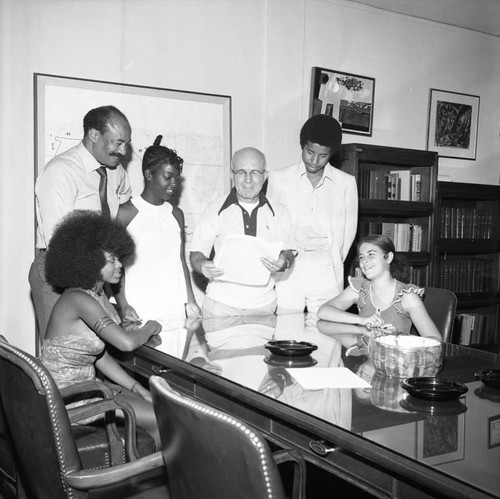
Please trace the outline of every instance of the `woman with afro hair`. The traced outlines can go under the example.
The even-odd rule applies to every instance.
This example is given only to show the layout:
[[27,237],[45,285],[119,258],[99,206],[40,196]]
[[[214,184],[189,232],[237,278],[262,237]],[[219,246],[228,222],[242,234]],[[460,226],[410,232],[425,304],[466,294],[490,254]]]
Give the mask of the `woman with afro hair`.
[[106,342],[123,351],[133,351],[161,331],[161,325],[155,321],[148,321],[143,326],[132,331],[126,331],[120,327],[119,316],[103,291],[104,283],[117,284],[120,279],[123,260],[133,257],[135,246],[134,241],[121,224],[101,215],[97,212],[77,210],[65,217],[55,230],[47,251],[45,267],[47,280],[61,295],[52,310],[41,352],[41,360],[50,372],[59,388],[96,378],[96,369],[115,385],[110,384],[117,398],[126,401],[134,408],[138,424],[146,430],[159,442],[159,436],[149,391],[127,373],[106,350]]
[[136,243],[136,259],[132,265],[127,266],[119,294],[115,295],[123,319],[131,321],[149,318],[160,320],[183,319],[187,317],[201,317],[201,311],[195,300],[191,279],[185,256],[185,246],[184,215],[181,209],[171,202],[176,194],[183,165],[183,159],[173,150],[159,144],[163,136],[159,135],[152,146],[148,147],[143,155],[142,168],[144,179],[144,188],[141,194],[120,206],[117,218],[127,229]]

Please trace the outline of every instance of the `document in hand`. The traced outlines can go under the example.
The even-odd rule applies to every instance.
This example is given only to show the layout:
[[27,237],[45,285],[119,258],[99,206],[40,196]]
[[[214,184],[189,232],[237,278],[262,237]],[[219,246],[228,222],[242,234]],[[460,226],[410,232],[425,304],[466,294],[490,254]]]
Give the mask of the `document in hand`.
[[218,279],[247,285],[266,285],[270,277],[270,272],[266,268],[261,261],[261,257],[277,260],[282,249],[282,242],[267,242],[257,237],[235,234],[227,237],[224,241],[214,260],[215,265],[224,270],[224,275]]

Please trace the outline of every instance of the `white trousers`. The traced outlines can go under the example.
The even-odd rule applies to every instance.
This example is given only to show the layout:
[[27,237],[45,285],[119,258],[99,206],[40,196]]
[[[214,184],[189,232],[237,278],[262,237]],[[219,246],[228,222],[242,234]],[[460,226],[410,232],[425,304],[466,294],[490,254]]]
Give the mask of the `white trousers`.
[[323,303],[338,295],[342,290],[342,283],[337,283],[329,251],[311,252],[299,252],[292,267],[276,278],[276,290],[278,309],[278,313],[295,312],[302,312],[307,307],[308,312],[315,313]]

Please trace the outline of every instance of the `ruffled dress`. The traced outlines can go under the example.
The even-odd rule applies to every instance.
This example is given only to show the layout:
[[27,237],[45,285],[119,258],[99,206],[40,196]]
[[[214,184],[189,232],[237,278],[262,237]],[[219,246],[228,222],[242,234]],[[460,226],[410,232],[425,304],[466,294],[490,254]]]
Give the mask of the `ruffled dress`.
[[371,288],[371,283],[368,279],[362,278],[355,278],[349,277],[349,286],[359,295],[357,304],[360,317],[368,317],[375,314],[379,315],[385,323],[391,323],[399,334],[411,334],[412,321],[409,314],[404,308],[402,304],[402,298],[404,293],[414,293],[421,297],[424,295],[424,289],[410,283],[406,284],[396,280],[396,285],[394,295],[391,303],[384,310],[380,310],[373,305],[370,292]]

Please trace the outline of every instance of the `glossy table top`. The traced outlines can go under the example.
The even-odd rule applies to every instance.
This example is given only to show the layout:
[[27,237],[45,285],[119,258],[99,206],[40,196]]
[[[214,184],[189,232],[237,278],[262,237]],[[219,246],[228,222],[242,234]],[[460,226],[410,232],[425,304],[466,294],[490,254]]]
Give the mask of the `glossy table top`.
[[[277,316],[227,317],[180,323],[165,323],[158,344],[147,345],[143,350],[151,348],[197,367],[326,422],[344,429],[394,452],[421,463],[494,496],[500,496],[500,390],[485,387],[473,374],[479,369],[500,368],[500,355],[448,344],[444,345],[443,364],[438,377],[465,384],[469,391],[457,400],[441,402],[432,402],[410,396],[401,386],[402,379],[386,377],[374,371],[367,357],[347,357],[337,334],[333,334],[312,316],[300,314],[286,314]],[[371,389],[333,388],[306,390],[286,371],[288,367],[306,369],[343,367],[347,367],[371,384]],[[265,345],[272,340],[294,340],[312,343],[318,347],[310,356],[291,358],[272,355]]]

